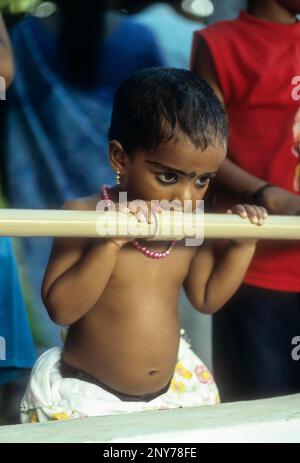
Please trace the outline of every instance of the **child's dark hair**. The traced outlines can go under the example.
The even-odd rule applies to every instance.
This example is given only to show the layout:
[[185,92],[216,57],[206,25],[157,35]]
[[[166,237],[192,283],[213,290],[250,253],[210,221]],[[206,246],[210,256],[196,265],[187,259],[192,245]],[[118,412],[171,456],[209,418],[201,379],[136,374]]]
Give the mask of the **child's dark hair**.
[[129,155],[138,150],[146,151],[157,148],[160,144],[172,139],[176,140],[181,132],[187,136],[194,145],[204,151],[210,145],[226,145],[228,130],[226,112],[211,88],[206,82],[187,70],[163,67],[143,69],[131,75],[122,83],[117,92],[115,99],[109,135],[109,140],[118,140]]

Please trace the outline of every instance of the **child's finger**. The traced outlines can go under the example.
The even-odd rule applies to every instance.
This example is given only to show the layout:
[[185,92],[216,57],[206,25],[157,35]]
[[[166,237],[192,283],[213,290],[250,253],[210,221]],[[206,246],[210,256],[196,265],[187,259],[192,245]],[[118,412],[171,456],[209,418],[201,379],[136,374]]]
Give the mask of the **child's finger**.
[[154,219],[152,214],[151,207],[147,202],[145,205],[143,205],[141,209],[147,223],[148,221],[149,225]]
[[146,203],[141,207],[141,211],[145,218],[145,222],[146,220],[149,224],[155,222],[155,216],[154,218],[155,211],[155,207],[151,207],[151,204]]
[[140,222],[148,222],[149,224],[149,216],[147,208],[145,208],[141,206],[142,207],[139,207],[137,212],[136,215]]
[[252,205],[245,204],[244,206],[247,213],[247,215],[251,223],[255,224],[259,224],[260,214],[256,206]]
[[133,214],[137,219],[139,222],[143,222],[143,223],[147,221],[140,206],[138,206],[135,204],[133,204],[129,203],[128,208],[129,208],[129,212]]
[[119,210],[121,212],[127,213],[131,211],[130,210],[125,203],[119,203],[118,211]]
[[150,204],[152,203],[150,201],[146,202],[142,201],[139,207],[140,211],[139,210],[138,216],[141,217],[143,216],[145,220],[142,219],[142,221],[148,222],[149,224],[154,222],[155,220],[154,213],[155,215],[155,210],[158,209],[158,206],[154,204]]
[[148,207],[146,212],[147,214],[148,219],[148,223],[155,223],[156,219],[155,213],[161,213],[163,210],[164,209],[155,202],[148,201],[147,203]]
[[248,214],[246,210],[245,205],[237,204],[232,207],[232,212],[235,213],[239,214],[241,218],[246,218]]
[[154,205],[152,210],[155,212],[160,213],[164,210],[163,209],[162,207],[158,205]]
[[254,206],[257,212],[258,221],[258,225],[263,225],[264,221],[264,220],[266,217],[264,208],[263,208],[259,206]]
[[250,206],[255,209],[256,213],[257,221],[255,223],[258,225],[262,225],[264,220],[263,214],[259,206],[254,205]]

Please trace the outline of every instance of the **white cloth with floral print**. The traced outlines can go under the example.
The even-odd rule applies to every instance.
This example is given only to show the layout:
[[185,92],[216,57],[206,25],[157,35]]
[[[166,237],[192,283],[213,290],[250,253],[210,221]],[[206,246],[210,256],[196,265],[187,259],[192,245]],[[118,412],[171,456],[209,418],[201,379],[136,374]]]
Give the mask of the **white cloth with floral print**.
[[173,377],[168,391],[148,402],[131,402],[123,401],[113,394],[96,385],[74,378],[62,378],[59,370],[61,354],[61,348],[53,348],[44,353],[37,361],[33,369],[30,380],[21,404],[21,419],[22,423],[78,418],[136,412],[156,409],[160,410],[183,407],[194,407],[219,403],[219,394],[212,375],[196,354],[191,350],[190,345],[182,336],[179,345],[178,359]]

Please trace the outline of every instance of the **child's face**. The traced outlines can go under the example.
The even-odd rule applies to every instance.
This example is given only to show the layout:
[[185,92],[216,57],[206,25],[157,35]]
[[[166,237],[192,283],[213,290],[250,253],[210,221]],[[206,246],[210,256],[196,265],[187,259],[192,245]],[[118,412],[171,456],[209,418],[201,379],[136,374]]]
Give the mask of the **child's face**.
[[137,199],[148,200],[166,200],[170,202],[175,200],[179,200],[183,206],[185,200],[191,200],[193,211],[196,206],[196,200],[202,200],[208,188],[210,180],[216,175],[217,171],[225,156],[225,148],[221,146],[216,148],[211,146],[207,148],[204,152],[196,148],[186,137],[181,137],[175,142],[172,140],[161,144],[156,150],[145,152],[140,151],[131,157],[127,157],[126,167],[123,171],[123,182],[122,186],[127,192],[129,200]]

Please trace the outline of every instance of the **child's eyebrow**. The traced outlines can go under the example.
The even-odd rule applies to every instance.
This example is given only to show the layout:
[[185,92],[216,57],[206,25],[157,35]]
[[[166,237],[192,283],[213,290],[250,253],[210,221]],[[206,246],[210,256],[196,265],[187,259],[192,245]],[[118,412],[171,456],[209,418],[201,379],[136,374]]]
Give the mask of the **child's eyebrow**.
[[[147,163],[152,164],[155,166],[163,168],[167,170],[173,171],[182,175],[190,177],[194,177],[197,176],[197,173],[195,172],[187,173],[183,171],[179,170],[169,166],[167,166],[157,162],[146,160],[144,161]],[[214,177],[217,173],[217,171],[212,171],[214,172],[209,172],[198,175],[200,176]]]

